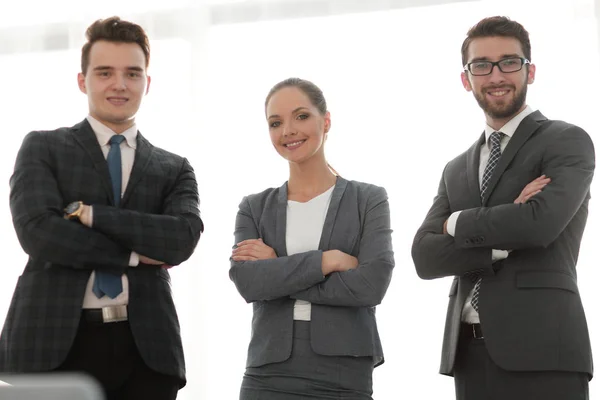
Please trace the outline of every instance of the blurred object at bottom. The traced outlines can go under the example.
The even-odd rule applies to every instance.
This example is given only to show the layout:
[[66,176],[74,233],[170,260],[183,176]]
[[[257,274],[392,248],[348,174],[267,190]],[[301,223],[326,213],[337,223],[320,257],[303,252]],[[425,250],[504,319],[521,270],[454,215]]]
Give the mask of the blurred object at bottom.
[[87,375],[70,373],[45,373],[41,374],[28,374],[0,375],[0,399],[6,400],[105,400],[102,388],[96,380]]

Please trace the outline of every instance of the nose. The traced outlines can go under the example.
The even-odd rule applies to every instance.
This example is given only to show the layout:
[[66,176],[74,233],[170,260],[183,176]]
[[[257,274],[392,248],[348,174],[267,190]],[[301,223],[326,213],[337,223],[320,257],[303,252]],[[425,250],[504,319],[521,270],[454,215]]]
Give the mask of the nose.
[[113,87],[117,90],[125,90],[127,86],[126,85],[126,80],[124,76],[120,74],[115,74],[115,79],[113,85]]
[[297,133],[295,129],[291,123],[284,123],[283,126],[283,135],[286,137],[292,135],[296,135]]
[[500,69],[498,65],[494,65],[491,72],[488,77],[489,81],[493,83],[500,83],[505,81],[505,76],[503,72]]

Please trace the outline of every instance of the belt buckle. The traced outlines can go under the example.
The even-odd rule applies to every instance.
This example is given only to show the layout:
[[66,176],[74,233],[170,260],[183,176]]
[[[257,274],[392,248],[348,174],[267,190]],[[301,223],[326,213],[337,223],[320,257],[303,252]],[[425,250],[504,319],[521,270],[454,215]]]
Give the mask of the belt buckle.
[[477,333],[476,328],[475,328],[477,324],[473,324],[471,325],[472,329],[473,338],[477,340],[483,340],[484,338],[482,333],[481,336],[478,336]]
[[127,305],[120,305],[116,306],[104,307],[102,309],[102,315],[103,323],[107,323],[127,321],[128,320]]

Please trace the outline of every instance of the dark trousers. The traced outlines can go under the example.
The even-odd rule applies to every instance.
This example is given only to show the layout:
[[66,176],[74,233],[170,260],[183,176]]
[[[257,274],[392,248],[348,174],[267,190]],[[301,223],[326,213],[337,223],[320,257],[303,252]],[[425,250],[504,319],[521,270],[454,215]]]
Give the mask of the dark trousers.
[[98,380],[104,389],[107,400],[175,400],[179,389],[179,379],[175,377],[161,374],[147,367],[141,357],[136,346],[127,321],[123,322],[101,323],[87,322],[83,318],[73,345],[64,363],[56,371],[75,371],[87,373]]
[[583,373],[556,371],[524,372],[502,370],[492,361],[485,346],[485,339],[474,339],[471,328],[464,326],[460,337],[454,374],[457,400],[589,400],[588,375]]

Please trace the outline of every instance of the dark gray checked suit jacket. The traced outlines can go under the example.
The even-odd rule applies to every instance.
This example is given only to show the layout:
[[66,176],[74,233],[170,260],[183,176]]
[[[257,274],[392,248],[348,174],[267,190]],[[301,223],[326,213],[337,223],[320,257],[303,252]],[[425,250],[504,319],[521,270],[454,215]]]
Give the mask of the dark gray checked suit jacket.
[[[383,363],[383,354],[375,317],[375,306],[381,302],[389,285],[394,265],[391,237],[389,205],[386,192],[383,188],[338,177],[327,213],[318,250],[287,256],[286,249],[287,182],[279,188],[269,189],[261,193],[245,197],[240,204],[235,226],[235,243],[248,239],[260,238],[275,250],[279,258],[247,262],[231,262],[230,277],[245,300],[253,303],[252,336],[248,351],[247,366],[254,367],[288,359],[291,353],[294,303],[296,299],[312,302],[311,323],[311,345],[316,353],[326,355],[372,356],[376,365]],[[321,271],[322,251],[336,249],[359,258],[358,269],[343,272],[335,272],[324,278]]]
[[[17,284],[0,339],[0,372],[24,372],[47,371],[58,367],[65,359],[71,347],[78,327],[86,284],[93,269],[108,269],[126,273],[129,280],[129,321],[136,344],[146,364],[157,372],[179,377],[185,385],[185,367],[177,315],[172,299],[169,273],[165,269],[142,264],[134,268],[127,268],[131,251],[177,266],[190,257],[199,239],[203,226],[199,213],[199,198],[194,171],[186,159],[153,146],[138,132],[134,167],[119,208],[114,207],[108,167],[96,137],[88,122],[84,121],[72,127],[49,131],[35,131],[26,136],[19,151],[11,181],[10,206],[17,236],[29,260]],[[94,226],[91,230],[78,222],[63,220],[63,207],[77,199],[93,206]]]
[[[501,368],[512,371],[568,371],[588,373],[591,377],[593,370],[589,334],[577,284],[576,263],[587,218],[591,184],[595,167],[594,146],[587,133],[575,126],[561,121],[550,121],[539,112],[534,112],[523,120],[506,147],[492,176],[482,205],[478,177],[480,148],[485,140],[483,136],[464,153],[448,163],[444,171],[434,203],[415,237],[412,253],[418,274],[425,279],[455,276],[451,286],[440,370],[442,374],[453,375],[462,307],[474,283],[464,274],[479,269],[483,270],[479,301],[479,314],[486,347],[492,360]],[[524,187],[543,173],[553,180],[525,204],[512,204]],[[457,221],[455,238],[442,233],[443,224],[453,211],[463,210]],[[491,249],[513,250],[506,259],[492,264]]]

